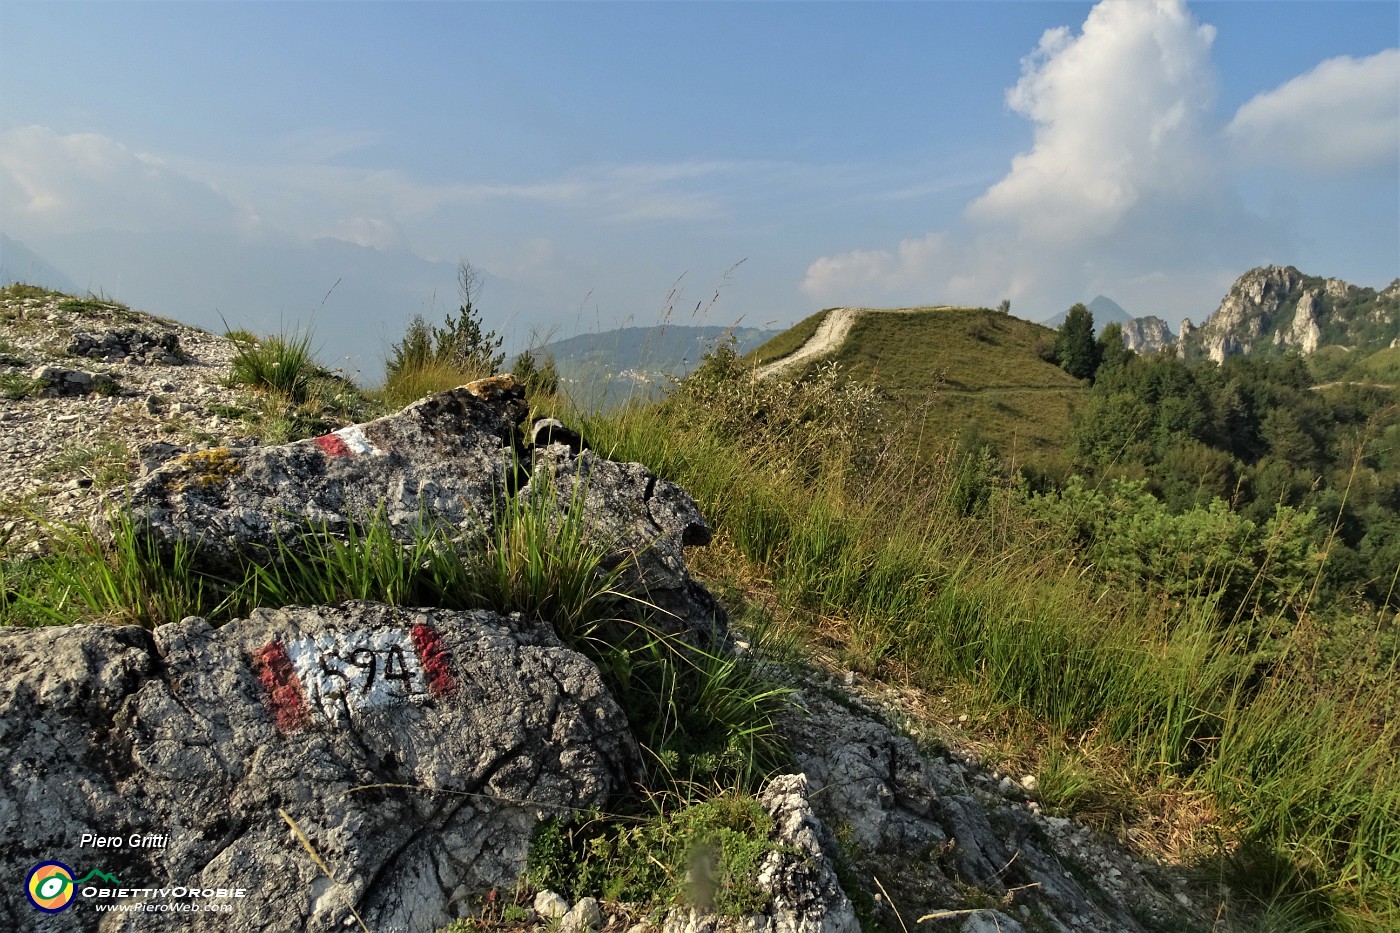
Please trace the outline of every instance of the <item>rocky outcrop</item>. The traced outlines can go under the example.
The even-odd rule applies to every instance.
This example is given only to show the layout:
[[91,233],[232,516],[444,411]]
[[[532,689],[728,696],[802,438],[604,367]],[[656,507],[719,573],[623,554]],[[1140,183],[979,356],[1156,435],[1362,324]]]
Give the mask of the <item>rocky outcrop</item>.
[[[343,930],[356,924],[355,913],[373,930],[432,930],[467,912],[466,893],[513,884],[523,869],[531,828],[542,818],[597,804],[631,787],[641,760],[625,719],[591,662],[560,644],[549,626],[489,614],[395,609],[370,602],[262,612],[215,629],[198,617],[155,630],[98,626],[0,631],[0,663],[7,674],[0,702],[0,742],[6,762],[0,777],[0,833],[6,877],[22,880],[36,863],[58,862],[89,877],[69,910],[49,917],[10,897],[0,900],[0,926],[7,930],[96,929]],[[190,906],[227,905],[228,912],[177,912]],[[135,912],[97,913],[97,904],[126,905]]]
[[51,365],[41,365],[33,370],[29,377],[38,385],[40,393],[46,396],[73,396],[94,393],[110,395],[117,391],[117,382],[113,377],[105,373],[96,373]]
[[890,900],[884,902],[886,927],[898,928],[897,908],[906,922],[925,914],[946,912],[954,918],[982,912],[968,909],[994,903],[1034,929],[1107,933],[1146,930],[1140,918],[1149,918],[1157,929],[1188,929],[1210,924],[1185,893],[1182,881],[1148,869],[1113,842],[1069,820],[1043,815],[1034,800],[1035,780],[990,774],[949,751],[928,753],[888,724],[878,706],[860,699],[833,702],[819,686],[800,693],[802,710],[784,722],[817,814],[844,840],[860,874],[877,877]]
[[112,363],[123,362],[135,365],[181,365],[187,360],[180,347],[178,335],[171,332],[156,334],[134,328],[119,328],[95,334],[84,331],[75,332],[67,351],[72,355],[97,359]]
[[1127,348],[1141,354],[1158,353],[1175,343],[1175,338],[1165,321],[1155,316],[1146,316],[1133,319],[1121,325],[1124,343]]
[[381,516],[398,539],[408,542],[428,528],[442,531],[461,549],[483,548],[508,497],[551,490],[562,515],[583,513],[586,534],[605,554],[604,567],[622,567],[626,589],[662,610],[659,623],[702,644],[721,644],[728,634],[723,612],[705,590],[689,579],[683,547],[708,543],[711,533],[690,495],[638,464],[619,464],[597,456],[552,426],[541,433],[542,447],[524,447],[520,427],[526,413],[523,386],[510,376],[499,376],[426,398],[395,414],[315,438],[279,446],[203,449],[173,457],[139,478],[115,500],[123,513],[168,551],[179,541],[195,547],[201,561],[220,569],[275,558],[284,547],[296,551],[309,526],[338,536]]
[[1216,311],[1199,328],[1183,322],[1180,345],[1186,359],[1206,358],[1219,362],[1232,355],[1252,353],[1270,355],[1293,351],[1309,356],[1325,344],[1336,344],[1350,349],[1375,350],[1383,348],[1400,335],[1400,289],[1393,285],[1382,291],[1354,286],[1335,278],[1325,279],[1308,276],[1291,267],[1272,266],[1251,270],[1236,281]]
[[[1292,321],[1287,330],[1279,330],[1275,332],[1275,342],[1282,346],[1295,348],[1305,355],[1313,354],[1319,346],[1321,332],[1318,322],[1319,307],[1318,296],[1315,291],[1307,290],[1299,297]],[[1328,280],[1328,295],[1334,294],[1331,287],[1337,280]]]

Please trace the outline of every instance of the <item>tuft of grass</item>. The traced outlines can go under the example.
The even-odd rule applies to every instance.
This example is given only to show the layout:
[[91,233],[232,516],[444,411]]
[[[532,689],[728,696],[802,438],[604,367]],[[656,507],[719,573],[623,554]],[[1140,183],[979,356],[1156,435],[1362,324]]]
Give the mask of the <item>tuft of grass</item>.
[[14,282],[0,288],[0,299],[42,299],[56,297],[66,297],[62,293],[39,286],[20,282]]
[[116,512],[110,518],[114,532],[110,547],[104,547],[87,528],[49,526],[55,546],[52,555],[0,570],[0,588],[7,592],[4,625],[58,625],[87,622],[139,625],[148,629],[192,615],[216,613],[221,604],[216,595],[228,585],[195,570],[195,547],[178,543],[169,555],[162,554],[154,539],[138,533],[136,523]]
[[125,322],[139,322],[142,316],[135,313],[124,303],[109,299],[104,296],[90,294],[84,297],[64,297],[58,303],[57,310],[81,316],[102,316]]
[[8,400],[15,401],[42,390],[46,383],[42,380],[34,379],[19,372],[12,371],[0,373],[0,396]]
[[408,405],[428,395],[448,390],[491,375],[485,366],[464,365],[446,360],[426,360],[417,365],[407,366],[389,375],[379,394],[386,404],[395,409]]
[[40,475],[65,477],[77,474],[87,479],[97,491],[106,491],[130,481],[136,472],[135,452],[125,441],[114,437],[98,438],[87,444],[76,443],[71,445],[45,466]]
[[313,360],[310,333],[273,336],[251,342],[234,338],[233,334],[225,335],[235,342],[238,350],[230,365],[229,384],[247,386],[259,391],[274,393],[296,403],[305,402],[316,367]]

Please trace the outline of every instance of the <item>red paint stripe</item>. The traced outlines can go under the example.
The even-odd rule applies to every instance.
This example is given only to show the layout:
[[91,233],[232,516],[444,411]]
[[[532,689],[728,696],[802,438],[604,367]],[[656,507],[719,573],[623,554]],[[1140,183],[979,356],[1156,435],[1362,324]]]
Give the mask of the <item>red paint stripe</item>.
[[265,645],[254,654],[259,680],[265,691],[267,704],[273,714],[277,728],[284,732],[296,731],[310,723],[310,713],[302,686],[291,663],[285,647],[281,641],[275,640]]
[[315,442],[327,456],[352,456],[353,452],[342,438],[332,433],[314,438]]
[[457,687],[451,670],[450,659],[435,629],[429,625],[421,623],[413,626],[410,632],[419,661],[427,677],[429,689],[433,696],[441,698],[450,695]]

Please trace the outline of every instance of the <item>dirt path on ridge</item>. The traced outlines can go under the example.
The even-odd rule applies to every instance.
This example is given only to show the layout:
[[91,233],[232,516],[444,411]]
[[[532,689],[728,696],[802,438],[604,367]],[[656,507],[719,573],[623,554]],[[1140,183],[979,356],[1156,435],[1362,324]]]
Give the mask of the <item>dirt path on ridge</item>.
[[847,307],[831,309],[824,318],[811,338],[793,353],[757,369],[757,379],[765,379],[791,367],[831,352],[845,340],[859,312],[865,309]]

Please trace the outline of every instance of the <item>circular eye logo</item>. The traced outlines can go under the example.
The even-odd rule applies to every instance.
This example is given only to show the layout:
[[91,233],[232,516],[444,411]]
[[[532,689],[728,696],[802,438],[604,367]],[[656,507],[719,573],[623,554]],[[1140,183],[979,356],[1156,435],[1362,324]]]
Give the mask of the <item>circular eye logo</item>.
[[26,893],[32,905],[38,910],[49,913],[57,913],[67,908],[74,898],[75,888],[72,870],[67,866],[58,862],[44,862],[37,865],[30,871],[26,883]]

